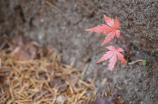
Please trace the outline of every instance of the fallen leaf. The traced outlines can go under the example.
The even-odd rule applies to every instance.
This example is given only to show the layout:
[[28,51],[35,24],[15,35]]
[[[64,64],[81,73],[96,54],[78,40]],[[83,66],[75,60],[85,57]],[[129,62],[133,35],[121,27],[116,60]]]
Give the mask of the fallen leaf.
[[[59,87],[58,91],[60,92],[60,93],[65,91],[66,90],[68,86],[65,81],[66,80],[64,80],[59,77],[56,77],[50,81],[50,86],[53,87]],[[63,87],[63,85],[64,85],[64,86]]]
[[[23,37],[20,35],[16,35],[12,40],[12,44],[15,51],[14,50],[15,53],[13,55],[14,58],[18,60],[27,60],[34,59],[36,56],[37,49],[35,45],[33,44],[32,43],[28,38]],[[19,50],[16,50],[17,49]]]
[[117,104],[114,98],[112,97],[114,96],[112,96],[108,98],[106,97],[100,97],[95,100],[95,101],[88,103],[89,104]]

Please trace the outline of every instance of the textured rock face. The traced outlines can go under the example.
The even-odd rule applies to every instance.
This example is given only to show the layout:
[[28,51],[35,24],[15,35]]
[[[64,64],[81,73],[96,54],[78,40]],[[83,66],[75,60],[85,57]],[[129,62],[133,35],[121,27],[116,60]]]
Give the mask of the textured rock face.
[[[117,16],[121,26],[121,30],[125,35],[127,42],[127,44],[130,50],[130,55],[127,61],[132,61],[140,59],[147,59],[156,62],[158,55],[158,1],[156,0],[50,0],[48,3],[44,0],[29,0],[25,1],[15,0],[5,0],[0,2],[0,35],[6,34],[12,36],[16,34],[22,34],[42,43],[45,45],[52,44],[57,48],[64,54],[63,57],[64,62],[69,63],[74,57],[78,60],[86,62],[90,61],[91,64],[95,65],[95,63],[105,52],[104,47],[100,46],[103,41],[105,36],[100,34],[89,32],[85,32],[85,29],[104,23],[103,14],[113,18]],[[138,95],[132,91],[136,88],[134,87],[129,88],[129,86],[136,86],[135,84],[141,82],[136,82],[132,81],[128,86],[123,88],[124,92],[127,102],[131,102],[130,104],[138,103],[137,101],[143,100],[148,104],[155,101],[150,100],[158,96],[153,96],[154,90],[156,89],[148,89],[150,90],[147,94],[142,91]],[[156,74],[157,70],[154,70],[150,73],[146,73],[148,72],[148,68],[133,66],[123,68],[132,70],[137,69],[142,71],[146,71],[139,75],[141,76],[133,76],[134,72],[130,72],[129,76],[138,80],[144,78],[144,81],[142,85],[149,85],[150,81],[150,78],[145,79],[147,74],[152,76],[151,79],[157,81],[158,75]],[[112,82],[123,81],[125,76],[121,74],[127,74],[128,70],[124,71],[120,71],[116,70],[111,76],[110,78],[113,77]],[[112,43],[108,43],[108,45],[113,44],[117,46],[121,40],[115,38]],[[134,93],[128,96],[127,92],[131,92]],[[142,89],[140,85],[138,85],[138,90]],[[138,98],[131,98],[134,96],[138,96]],[[125,45],[123,45],[122,48],[126,49]],[[153,69],[157,67],[153,65]],[[107,65],[103,64],[104,68]],[[104,76],[105,78],[105,74],[99,76]],[[145,94],[147,97],[143,98]],[[117,68],[120,69],[119,65]],[[144,75],[142,78],[142,74]],[[155,90],[155,94],[157,93]],[[131,101],[129,100],[134,99]]]
[[1,15],[0,19],[2,24],[0,28],[1,30],[1,34],[5,34],[12,35],[18,32],[30,37],[35,40],[37,40],[44,44],[53,43],[55,47],[56,47],[66,54],[68,55],[72,54],[76,56],[77,58],[82,59],[86,61],[91,58],[98,56],[98,54],[103,53],[103,49],[100,47],[100,43],[104,40],[104,36],[93,33],[83,31],[87,28],[93,27],[104,22],[103,18],[103,14],[113,17],[117,16],[119,21],[120,21],[121,29],[124,33],[128,42],[128,45],[137,50],[149,53],[155,56],[158,56],[158,14],[157,10],[158,8],[158,4],[156,1],[142,0],[123,0],[119,1],[113,0],[96,0],[92,1],[82,0],[65,0],[55,1],[57,0],[50,1],[54,6],[51,5],[43,0],[37,1],[23,1],[15,0],[14,2],[10,0],[6,1],[1,1]]

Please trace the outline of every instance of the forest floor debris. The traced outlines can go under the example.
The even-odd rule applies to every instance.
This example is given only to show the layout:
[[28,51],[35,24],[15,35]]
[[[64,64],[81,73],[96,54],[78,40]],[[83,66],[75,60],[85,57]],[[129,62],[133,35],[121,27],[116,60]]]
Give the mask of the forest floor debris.
[[[44,48],[39,45],[39,44],[21,36],[17,35],[10,42],[6,39],[1,46],[0,52],[1,58],[0,79],[0,103],[2,104],[8,102],[6,103],[31,104],[39,104],[43,103],[48,104],[85,104],[92,100],[96,99],[97,88],[96,87],[93,81],[94,80],[85,80],[87,81],[82,80],[83,74],[82,70],[80,69],[74,68],[61,62],[61,54],[54,48],[53,47],[49,48]],[[117,101],[123,101],[118,99]],[[123,102],[119,103],[117,104],[123,104],[121,103]],[[109,93],[110,95],[110,90]]]

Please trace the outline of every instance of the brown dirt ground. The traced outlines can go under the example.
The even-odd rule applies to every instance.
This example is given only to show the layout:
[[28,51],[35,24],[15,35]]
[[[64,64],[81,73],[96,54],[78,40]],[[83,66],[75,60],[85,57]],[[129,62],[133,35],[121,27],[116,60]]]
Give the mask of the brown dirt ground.
[[[0,1],[0,35],[6,34],[12,37],[16,34],[21,34],[26,36],[45,45],[52,44],[63,54],[62,61],[67,64],[76,63],[72,66],[83,69],[84,64],[88,64],[88,69],[86,71],[85,79],[91,79],[96,75],[95,84],[99,90],[96,96],[101,96],[101,93],[104,86],[101,83],[106,81],[109,85],[113,93],[117,93],[117,96],[124,99],[126,104],[157,104],[158,100],[158,82],[157,84],[158,76],[158,32],[158,0],[94,0],[90,1],[82,0],[49,0],[49,2],[45,0],[29,0],[25,1],[15,0],[6,0],[4,1]],[[125,35],[130,52],[126,59],[128,63],[126,64],[117,63],[113,71],[109,71],[107,65],[107,61],[101,64],[96,64],[96,62],[105,52],[104,48],[100,46],[105,36],[94,33],[84,31],[87,28],[93,27],[99,24],[105,23],[103,19],[103,13],[113,18],[117,16],[121,26],[121,30]],[[144,59],[149,60],[149,63],[145,66],[140,62],[133,64],[128,64],[129,62],[133,62],[140,59]],[[115,38],[112,43],[108,43],[108,45],[113,44],[117,45],[120,41]],[[121,47],[125,49],[125,45]]]

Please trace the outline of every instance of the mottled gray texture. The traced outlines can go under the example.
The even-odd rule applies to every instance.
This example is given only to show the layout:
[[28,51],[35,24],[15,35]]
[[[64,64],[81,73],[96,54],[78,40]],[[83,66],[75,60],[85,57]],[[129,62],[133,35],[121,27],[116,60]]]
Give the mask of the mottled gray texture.
[[[143,102],[143,104],[156,104],[158,101],[158,82],[157,84],[158,76],[158,12],[158,0],[51,0],[49,1],[61,10],[58,10],[45,3],[45,0],[5,0],[0,2],[0,35],[6,34],[12,36],[16,34],[21,34],[29,37],[34,40],[39,42],[45,45],[52,44],[57,48],[63,53],[63,62],[67,63],[69,64],[71,59],[75,57],[77,61],[76,64],[80,61],[84,63],[89,61],[90,63],[84,79],[91,78],[90,75],[95,75],[98,70],[98,74],[96,79],[97,87],[101,83],[103,79],[107,78],[107,80],[110,84],[111,89],[115,92],[117,92],[119,96],[125,100],[125,104],[138,104]],[[145,59],[149,60],[153,64],[144,66],[140,63],[130,65],[126,64],[123,65],[119,62],[115,67],[113,72],[109,71],[107,67],[108,61],[98,65],[97,66],[96,62],[105,52],[104,46],[102,47],[100,46],[103,41],[105,36],[100,34],[89,32],[85,32],[85,29],[96,26],[105,22],[103,18],[103,13],[113,18],[117,16],[121,26],[121,30],[125,35],[128,46],[130,50],[130,55],[128,55],[127,62],[135,61],[139,59]],[[116,38],[106,45],[115,45],[119,44],[120,40]],[[121,86],[121,90],[116,89],[116,85]],[[121,47],[126,50],[125,43]]]

